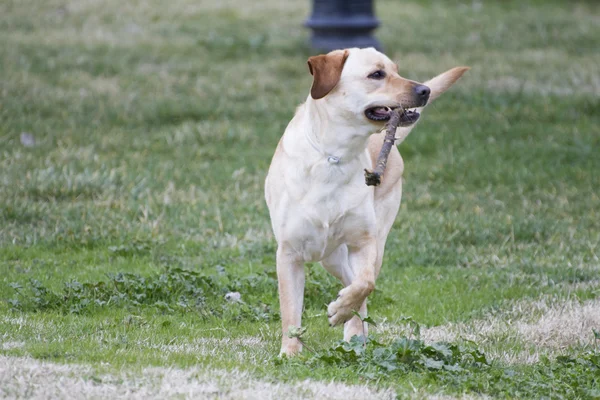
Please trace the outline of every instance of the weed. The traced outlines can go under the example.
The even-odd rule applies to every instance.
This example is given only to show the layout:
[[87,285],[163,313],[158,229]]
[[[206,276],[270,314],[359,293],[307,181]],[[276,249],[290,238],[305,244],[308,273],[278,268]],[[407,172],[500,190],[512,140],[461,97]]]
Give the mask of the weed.
[[307,328],[305,327],[298,327],[290,326],[288,330],[287,335],[289,338],[296,338],[303,346],[305,348],[309,351],[314,354],[316,354],[314,350],[309,346],[306,343],[302,338],[302,335],[306,332]]
[[[115,307],[132,309],[141,308],[152,308],[167,314],[188,312],[193,311],[204,317],[215,316],[237,321],[247,320],[268,321],[278,318],[277,280],[274,274],[266,272],[244,276],[230,275],[222,269],[215,275],[203,275],[195,271],[179,268],[165,268],[163,272],[145,276],[133,273],[108,273],[105,280],[84,283],[74,280],[64,282],[62,292],[53,291],[35,279],[31,279],[24,285],[18,282],[12,282],[10,286],[17,296],[7,301],[14,310],[33,312],[54,310],[71,314],[92,313],[96,309]],[[306,302],[308,307],[316,304],[320,306],[336,292],[334,287],[310,279]],[[146,250],[146,246],[140,244],[129,246],[114,246],[109,248],[112,253],[128,254],[132,251]],[[226,297],[227,292],[239,292],[241,301],[229,302]]]
[[443,343],[426,344],[421,340],[404,337],[395,340],[388,344],[383,344],[371,338],[366,339],[366,346],[363,338],[355,336],[349,342],[341,341],[315,358],[325,363],[342,367],[356,366],[360,372],[371,377],[381,374],[385,374],[395,371],[405,372],[412,371],[433,371],[440,370],[456,372],[472,368],[481,368],[488,365],[485,355],[479,351],[462,345]]
[[195,311],[201,316],[218,316],[236,320],[250,319],[257,320],[268,320],[277,315],[271,306],[259,302],[236,304],[228,303],[223,295],[233,288],[250,294],[254,288],[272,284],[268,277],[251,276],[232,280],[227,276],[205,276],[193,271],[170,267],[163,272],[145,277],[137,274],[127,273],[107,274],[107,280],[83,283],[74,280],[64,283],[63,293],[57,293],[43,286],[39,281],[31,279],[26,287],[12,282],[11,287],[16,291],[17,297],[8,301],[13,308],[26,312],[54,310],[71,314],[90,313],[99,308],[122,307],[130,309],[143,308],[153,308],[167,314]]
[[[342,371],[352,370],[364,379],[378,381],[382,379],[394,380],[410,374],[460,392],[466,389],[481,394],[489,394],[500,393],[511,398],[556,398],[560,399],[583,398],[596,398],[600,387],[600,354],[596,350],[583,353],[576,357],[560,356],[551,361],[547,356],[541,362],[531,366],[508,366],[489,361],[485,354],[472,343],[456,343],[440,342],[426,343],[418,339],[407,337],[400,337],[386,343],[370,338],[366,339],[355,336],[348,342],[340,341],[328,348],[314,350],[295,359],[280,360],[276,363],[296,365],[303,364],[310,368],[336,367]],[[406,318],[412,327],[420,325],[411,318]],[[294,337],[298,337],[305,333],[306,329],[300,329]]]

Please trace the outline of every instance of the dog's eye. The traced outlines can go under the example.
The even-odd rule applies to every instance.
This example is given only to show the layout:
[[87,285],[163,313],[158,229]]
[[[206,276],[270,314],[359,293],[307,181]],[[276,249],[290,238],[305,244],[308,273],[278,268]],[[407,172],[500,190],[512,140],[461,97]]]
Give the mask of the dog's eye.
[[372,73],[367,78],[379,80],[385,78],[386,75],[385,71],[381,70],[379,70]]

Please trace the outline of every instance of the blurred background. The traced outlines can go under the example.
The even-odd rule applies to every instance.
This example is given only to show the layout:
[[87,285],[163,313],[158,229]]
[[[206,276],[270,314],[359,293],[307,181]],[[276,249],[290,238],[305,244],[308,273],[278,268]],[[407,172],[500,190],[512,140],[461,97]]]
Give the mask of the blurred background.
[[[316,52],[310,46],[311,31],[303,26],[312,13],[310,1],[171,0],[122,1],[112,0],[3,0],[0,5],[0,238],[2,259],[9,272],[5,282],[33,275],[58,286],[66,277],[91,279],[110,271],[149,272],[171,264],[204,271],[223,265],[233,271],[273,271],[275,247],[263,198],[263,182],[273,151],[297,105],[306,99],[311,83],[305,60]],[[406,164],[404,197],[401,210],[389,239],[384,272],[390,285],[403,283],[403,271],[414,267],[447,268],[433,274],[460,268],[508,271],[536,282],[589,280],[597,276],[600,227],[599,170],[600,19],[597,1],[492,1],[376,0],[373,9],[381,24],[374,34],[385,51],[399,66],[403,77],[423,81],[453,66],[466,65],[473,67],[458,84],[426,112],[422,121],[400,148]],[[408,309],[422,300],[409,294],[398,301]],[[438,313],[425,314],[422,323],[435,323]]]

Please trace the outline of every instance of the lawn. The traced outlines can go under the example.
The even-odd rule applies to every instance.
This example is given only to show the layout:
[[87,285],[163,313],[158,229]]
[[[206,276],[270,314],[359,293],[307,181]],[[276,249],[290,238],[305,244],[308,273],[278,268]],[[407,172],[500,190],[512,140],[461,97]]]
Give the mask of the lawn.
[[[340,344],[342,329],[328,327],[325,307],[342,287],[317,264],[308,266],[303,339],[311,350],[294,359],[279,359],[280,331],[274,257],[276,247],[263,197],[263,183],[272,154],[296,106],[306,98],[312,81],[305,62],[312,53],[303,21],[310,12],[310,2],[174,0],[170,1],[2,0],[0,8],[0,397],[69,398],[357,398],[600,398],[600,5],[592,1],[376,1],[382,25],[376,34],[404,77],[422,81],[456,65],[473,68],[423,115],[423,120],[399,147],[405,163],[404,201],[388,240],[383,269],[368,309],[374,322],[369,343]],[[239,291],[242,302],[227,301],[226,293]]]

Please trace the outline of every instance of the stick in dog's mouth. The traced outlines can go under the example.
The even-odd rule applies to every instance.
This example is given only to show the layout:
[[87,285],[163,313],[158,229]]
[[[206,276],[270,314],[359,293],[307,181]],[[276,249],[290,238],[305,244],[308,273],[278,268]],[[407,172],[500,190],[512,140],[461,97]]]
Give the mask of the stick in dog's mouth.
[[386,130],[384,141],[376,162],[375,169],[372,171],[365,169],[365,183],[369,186],[378,186],[381,182],[386,166],[388,157],[395,140],[396,130],[398,126],[403,126],[401,121],[413,118],[415,117],[411,114],[416,114],[416,117],[412,123],[416,122],[419,116],[419,114],[415,111],[410,111],[399,108],[391,109],[390,108],[388,121],[385,128]]
[[365,110],[365,116],[369,119],[376,122],[390,121],[393,111],[399,110],[401,114],[398,126],[409,126],[415,123],[419,119],[420,115],[415,109],[403,109],[402,107],[394,108],[389,107],[385,106],[378,106],[376,107],[372,107]]

